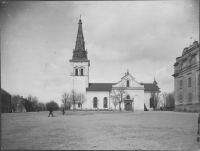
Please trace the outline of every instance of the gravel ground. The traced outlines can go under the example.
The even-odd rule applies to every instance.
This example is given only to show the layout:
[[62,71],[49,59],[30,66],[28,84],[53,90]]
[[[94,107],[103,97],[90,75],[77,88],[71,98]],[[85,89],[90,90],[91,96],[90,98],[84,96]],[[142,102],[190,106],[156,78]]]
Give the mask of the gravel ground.
[[198,113],[186,113],[158,111],[138,112],[99,111],[101,112],[93,111],[75,111],[77,112],[70,111],[66,111],[66,115],[62,115],[60,111],[54,112],[55,117],[47,117],[49,112],[16,113],[7,113],[1,114],[2,149],[30,149],[34,150],[41,149],[54,149],[59,150],[63,149],[76,150],[94,150],[98,149],[111,150],[127,150],[131,149],[156,150],[200,150],[200,143],[197,142],[197,125]]

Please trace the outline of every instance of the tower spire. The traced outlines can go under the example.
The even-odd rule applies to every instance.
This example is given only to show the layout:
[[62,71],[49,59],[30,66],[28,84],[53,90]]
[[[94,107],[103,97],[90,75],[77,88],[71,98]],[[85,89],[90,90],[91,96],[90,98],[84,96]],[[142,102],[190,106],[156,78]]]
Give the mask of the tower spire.
[[154,82],[153,83],[157,85],[157,83],[155,79],[155,76],[154,78]]
[[87,61],[87,51],[85,49],[85,45],[83,33],[82,26],[81,14],[80,13],[80,18],[78,24],[79,24],[78,27],[77,38],[76,36],[75,50],[73,52],[73,59],[78,60],[76,59],[80,60],[84,60],[86,59]]

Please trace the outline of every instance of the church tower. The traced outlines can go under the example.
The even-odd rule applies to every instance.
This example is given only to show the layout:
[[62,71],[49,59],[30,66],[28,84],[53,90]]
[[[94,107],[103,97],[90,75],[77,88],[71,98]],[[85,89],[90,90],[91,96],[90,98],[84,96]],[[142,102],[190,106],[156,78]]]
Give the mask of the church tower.
[[88,88],[89,82],[89,70],[90,62],[87,57],[87,50],[85,50],[85,45],[83,33],[82,26],[82,22],[80,18],[78,25],[79,23],[78,30],[78,31],[76,39],[75,49],[73,49],[73,55],[71,60],[69,60],[70,62],[70,71],[71,81],[70,86],[71,84],[71,90],[75,90],[75,91],[84,93],[86,92],[86,88]]

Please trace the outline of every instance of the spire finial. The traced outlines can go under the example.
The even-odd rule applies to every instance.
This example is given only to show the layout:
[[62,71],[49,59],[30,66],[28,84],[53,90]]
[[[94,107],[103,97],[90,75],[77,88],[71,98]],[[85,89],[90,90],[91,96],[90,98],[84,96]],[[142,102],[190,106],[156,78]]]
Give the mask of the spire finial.
[[190,47],[191,45],[191,39],[194,37],[190,37]]
[[129,74],[128,68],[127,70],[127,74]]
[[81,19],[81,13],[80,15],[80,21]]
[[155,79],[155,76],[154,78],[154,82],[153,83],[157,85],[157,83]]

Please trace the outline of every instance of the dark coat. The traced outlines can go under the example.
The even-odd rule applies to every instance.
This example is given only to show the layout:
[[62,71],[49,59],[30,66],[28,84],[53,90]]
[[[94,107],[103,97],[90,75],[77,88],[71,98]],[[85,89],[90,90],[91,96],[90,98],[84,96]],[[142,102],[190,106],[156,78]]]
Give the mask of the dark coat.
[[51,107],[49,111],[52,112],[53,112],[53,108]]

